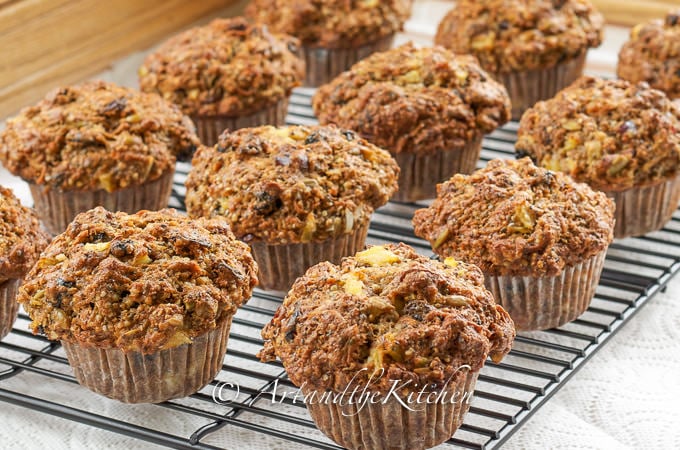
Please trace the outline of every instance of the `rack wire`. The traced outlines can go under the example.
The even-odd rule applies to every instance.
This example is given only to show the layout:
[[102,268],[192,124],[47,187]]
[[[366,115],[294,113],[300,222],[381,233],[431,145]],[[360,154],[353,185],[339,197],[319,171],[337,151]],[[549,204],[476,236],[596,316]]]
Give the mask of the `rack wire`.
[[[8,337],[0,343],[0,400],[16,405],[168,447],[182,449],[217,449],[224,445],[225,434],[236,434],[251,445],[242,444],[240,448],[305,448],[338,449],[336,445],[316,429],[280,363],[261,363],[255,356],[262,344],[259,332],[280,303],[282,298],[257,289],[252,299],[235,316],[229,338],[227,355],[222,369],[213,382],[194,395],[156,405],[121,405],[107,409],[108,401],[78,386],[61,346],[26,331],[28,319],[23,313]],[[499,364],[488,361],[481,371],[469,412],[459,430],[442,448],[497,449],[515,432],[647,302],[680,270],[680,209],[664,229],[641,237],[615,241],[608,251],[604,270],[592,304],[580,318],[560,328],[540,332],[520,333],[510,354]],[[403,241],[427,256],[431,253],[428,243],[414,236],[411,224],[412,212],[428,203],[406,204],[391,203],[375,212],[367,240],[372,244]],[[484,141],[480,165],[491,159],[512,157],[517,125],[513,122],[488,136]],[[310,107],[311,90],[299,89],[292,95],[288,123],[311,124],[316,122]],[[183,208],[184,188],[188,165],[178,164],[171,207]],[[167,417],[168,426],[151,426],[145,419],[149,414]],[[11,380],[29,378],[31,386],[46,386],[37,393]],[[79,391],[73,398],[88,398],[87,402],[71,400],[70,391]]]

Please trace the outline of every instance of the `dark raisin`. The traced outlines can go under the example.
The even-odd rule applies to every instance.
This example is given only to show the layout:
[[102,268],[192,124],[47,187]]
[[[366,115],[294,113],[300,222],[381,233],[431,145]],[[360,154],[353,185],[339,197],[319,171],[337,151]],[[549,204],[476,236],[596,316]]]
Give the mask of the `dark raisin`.
[[624,134],[628,132],[634,133],[637,129],[637,128],[634,122],[630,121],[625,121],[619,128],[619,133]]
[[56,296],[56,301],[54,305],[54,308],[60,309],[62,306],[64,293],[58,293]]
[[307,156],[306,153],[300,153],[296,155],[295,156],[295,163],[296,161],[298,167],[302,170],[308,170],[309,168],[309,161]]
[[102,114],[107,115],[111,113],[118,113],[122,112],[125,108],[127,104],[127,100],[125,97],[121,97],[112,101],[105,105],[101,111]]
[[346,130],[342,132],[343,136],[349,141],[351,141],[355,140],[356,136],[355,133],[349,130]]
[[249,233],[240,238],[240,240],[246,243],[247,243],[251,242],[254,238],[254,235]]
[[134,246],[131,240],[124,240],[122,241],[116,241],[112,243],[110,251],[112,255],[118,258],[121,258],[131,254],[134,252]]
[[76,283],[73,281],[67,281],[61,278],[58,278],[57,283],[58,286],[60,286],[68,288],[72,288],[76,286]]
[[239,148],[238,151],[239,153],[247,155],[256,155],[260,153],[262,149],[258,142],[253,142],[255,143],[249,143]]
[[534,162],[534,159],[532,155],[524,149],[517,148],[515,149],[516,159],[520,159],[526,157],[530,157]]
[[670,13],[666,18],[666,24],[669,26],[676,26],[680,21],[680,15]]
[[314,132],[310,134],[309,134],[305,140],[304,142],[307,146],[308,145],[318,142],[320,137],[318,132]]
[[37,330],[39,335],[45,335],[45,329],[43,325],[39,325]]
[[245,31],[247,28],[247,23],[244,21],[233,21],[231,22],[230,22],[227,28],[228,30],[239,31]]
[[296,43],[294,42],[290,41],[287,43],[287,47],[290,52],[296,54],[298,53],[299,49]]
[[266,191],[261,191],[256,194],[257,203],[253,207],[257,212],[264,215],[268,215],[281,208],[282,204],[281,199],[277,196],[270,193]]
[[281,154],[283,155],[277,155],[275,158],[275,162],[277,165],[284,166],[289,166],[291,161],[290,156],[286,154]]
[[91,243],[96,243],[107,242],[111,239],[109,237],[106,233],[100,232],[98,232],[91,237],[90,240]]
[[508,30],[510,27],[510,25],[508,21],[507,20],[503,20],[498,24],[498,28],[501,30]]
[[287,330],[285,334],[285,339],[289,342],[293,340],[296,332],[297,319],[299,316],[299,307],[296,307],[294,313],[290,318],[286,326]]

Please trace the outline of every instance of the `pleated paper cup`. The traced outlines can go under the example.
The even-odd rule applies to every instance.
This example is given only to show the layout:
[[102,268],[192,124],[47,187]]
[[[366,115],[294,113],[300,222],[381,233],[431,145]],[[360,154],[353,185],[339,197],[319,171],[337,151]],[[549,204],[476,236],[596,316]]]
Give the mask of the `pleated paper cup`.
[[306,68],[305,80],[304,85],[310,87],[317,87],[328,83],[341,73],[351,68],[354,64],[376,52],[385,51],[391,48],[394,40],[394,34],[393,34],[373,42],[354,48],[329,48],[306,46],[302,46],[302,52],[305,60]]
[[614,238],[623,238],[631,236],[639,236],[662,228],[671,218],[680,203],[680,174],[674,177],[652,185],[634,188],[619,192],[605,192],[616,203]]
[[85,347],[77,343],[62,341],[69,362],[79,383],[97,393],[125,403],[157,403],[176,398],[185,397],[196,392],[213,380],[221,369],[226,351],[229,331],[232,319],[229,317],[211,331],[194,339],[192,343],[146,355],[136,351],[124,352],[119,349],[104,349],[93,347]]
[[[364,404],[359,401],[351,404],[329,401],[309,401],[306,406],[318,428],[339,445],[351,450],[424,450],[438,445],[451,438],[462,423],[463,419],[469,408],[469,403],[479,372],[464,370],[445,388],[446,396],[442,401],[427,403],[408,402],[408,397],[401,396],[401,402],[393,396],[377,398]],[[324,392],[302,387],[306,399],[314,392],[315,399],[321,398]],[[406,408],[402,403],[406,404],[410,409]]]
[[507,311],[513,320],[518,331],[544,330],[557,327],[572,321],[585,312],[593,297],[603,269],[606,249],[578,264],[566,267],[559,275],[538,277],[534,276],[485,275],[485,283],[497,302]]
[[319,242],[284,244],[276,245],[263,242],[254,242],[250,244],[254,258],[258,265],[259,270],[258,279],[260,288],[274,291],[287,292],[297,278],[304,274],[308,268],[322,261],[328,261],[338,265],[343,257],[354,255],[358,251],[364,248],[368,229],[368,222],[358,227],[354,232],[342,235],[338,237]]
[[0,283],[0,339],[4,338],[8,334],[9,334],[18,315],[19,306],[16,300],[17,291],[21,283],[21,279],[11,279]]
[[512,103],[512,118],[516,120],[520,119],[523,113],[539,101],[549,99],[555,96],[558,92],[571,84],[583,74],[586,56],[585,50],[580,55],[549,68],[536,70],[513,72],[500,72],[490,74],[506,87]]
[[108,210],[114,212],[120,211],[132,214],[142,210],[159,210],[166,207],[172,190],[174,167],[165,174],[155,180],[138,185],[112,192],[108,192],[104,190],[90,191],[63,191],[56,189],[51,189],[35,184],[29,184],[34,202],[34,207],[41,221],[49,233],[56,235],[64,231],[74,218],[78,214],[92,209],[97,206],[102,206]]
[[436,197],[436,186],[452,177],[456,173],[468,174],[474,171],[480,155],[482,144],[482,135],[478,135],[463,147],[423,154],[416,151],[410,152],[403,152],[393,155],[400,168],[400,175],[398,181],[399,189],[390,200],[401,202],[409,202]]
[[219,136],[226,130],[234,131],[238,129],[268,125],[279,126],[285,124],[289,99],[285,98],[271,105],[270,105],[259,111],[247,115],[233,116],[216,115],[210,116],[206,116],[192,115],[191,117],[196,126],[198,136],[202,143],[207,146],[214,146],[218,141]]

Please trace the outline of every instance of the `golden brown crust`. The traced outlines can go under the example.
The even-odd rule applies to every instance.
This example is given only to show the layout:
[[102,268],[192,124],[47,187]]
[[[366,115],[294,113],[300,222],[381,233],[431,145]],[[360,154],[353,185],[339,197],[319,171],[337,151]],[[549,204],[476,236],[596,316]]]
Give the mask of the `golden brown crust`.
[[7,127],[0,135],[0,159],[9,171],[29,182],[61,190],[91,191],[104,190],[111,192],[157,179],[169,170],[174,169],[175,156],[192,152],[199,142],[190,119],[182,114],[177,108],[155,95],[140,93],[132,89],[100,81],[92,81],[75,86],[56,89],[35,106],[24,108],[19,115],[7,121]]
[[449,260],[448,265],[416,254],[411,248],[401,243],[375,247],[343,260],[340,267],[325,261],[309,269],[305,275],[297,280],[271,321],[261,332],[265,342],[259,357],[266,361],[281,359],[291,381],[300,387],[304,383],[311,389],[342,391],[349,385],[366,386],[371,376],[383,375],[370,383],[370,391],[386,393],[394,383],[390,380],[410,381],[412,386],[443,385],[464,365],[469,365],[473,371],[481,368],[489,355],[497,362],[509,352],[515,333],[512,321],[503,308],[495,303],[489,291],[484,288],[484,277],[476,266]]
[[214,148],[202,147],[195,155],[187,182],[186,204],[189,214],[194,217],[219,215],[227,218],[235,235],[246,241],[264,241],[270,244],[285,244],[323,240],[352,232],[359,226],[367,223],[374,209],[385,204],[397,188],[398,167],[388,153],[360,138],[353,132],[339,129],[333,126],[302,126],[280,127],[265,126],[238,130],[232,133],[224,133]]
[[439,186],[437,198],[429,208],[416,211],[413,221],[416,235],[428,240],[437,254],[443,257],[454,257],[479,266],[484,273],[492,275],[549,276],[557,275],[567,266],[572,266],[605,250],[613,239],[614,203],[602,193],[594,191],[585,184],[576,183],[562,173],[550,171],[534,166],[528,157],[517,161],[492,160],[485,168],[468,175],[458,174]]
[[643,81],[648,82],[652,87],[663,91],[671,98],[680,98],[680,10],[670,11],[664,20],[655,20],[638,25],[631,30],[630,38],[620,50],[617,68],[617,76],[628,81],[635,83]]
[[205,26],[190,29],[171,38],[155,52],[147,56],[139,71],[139,80],[142,91],[158,93],[179,106],[188,115],[212,116],[218,115],[229,116],[246,115],[260,110],[289,96],[293,88],[300,85],[304,75],[304,62],[296,54],[299,41],[289,36],[271,34],[265,27],[251,25],[243,18],[217,19]]
[[410,16],[411,0],[252,0],[246,10],[246,14],[254,20],[265,24],[273,31],[297,36],[304,46],[330,48],[354,48],[384,38],[401,30],[406,19]]
[[396,153],[407,151],[428,153],[462,147],[479,134],[487,133],[510,120],[510,100],[504,87],[490,78],[470,56],[458,56],[441,47],[419,48],[410,43],[388,51],[374,54],[354,65],[351,70],[342,74],[330,83],[320,88],[313,99],[313,108],[321,123],[331,123],[356,131],[373,143]]
[[478,58],[482,67],[493,73],[536,70],[552,67],[561,62],[578,56],[590,47],[601,45],[604,22],[603,16],[596,11],[589,0],[459,0],[455,8],[450,11],[440,23],[435,39],[435,43],[449,48],[457,53],[472,54]]
[[180,345],[215,328],[217,324],[234,314],[237,308],[248,300],[255,284],[257,268],[246,245],[236,240],[222,219],[205,219],[191,220],[170,209],[154,212],[144,211],[131,215],[109,212],[99,207],[77,216],[64,233],[54,239],[27,277],[17,299],[31,316],[33,333],[44,333],[50,340],[63,340],[90,347],[119,348],[125,351],[140,351],[146,354]]
[[46,232],[41,229],[37,216],[32,209],[24,207],[14,195],[11,190],[0,186],[0,284],[10,279],[23,278],[37,260],[41,252],[48,244],[49,238]]
[[661,91],[650,89],[646,83],[632,84],[622,80],[604,80],[593,77],[583,77],[548,101],[540,102],[526,112],[521,119],[516,146],[518,154],[531,157],[537,164],[552,170],[566,172],[577,181],[588,183],[591,187],[605,191],[619,191],[651,184],[674,177],[680,169],[680,110]]

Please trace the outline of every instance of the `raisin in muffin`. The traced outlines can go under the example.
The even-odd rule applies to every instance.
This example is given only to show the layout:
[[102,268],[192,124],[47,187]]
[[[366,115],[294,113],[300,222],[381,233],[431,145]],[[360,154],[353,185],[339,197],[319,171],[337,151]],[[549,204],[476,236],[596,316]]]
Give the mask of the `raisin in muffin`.
[[38,219],[34,211],[21,205],[19,201],[10,190],[0,186],[0,340],[10,332],[18,313],[18,305],[16,298],[18,288],[26,274],[37,260],[42,250],[47,246],[49,239],[48,235],[41,229]]
[[441,47],[419,48],[410,43],[386,52],[377,53],[353,66],[351,70],[342,74],[330,83],[320,88],[313,99],[313,108],[321,123],[332,123],[355,131],[373,143],[390,151],[395,157],[401,169],[397,200],[408,201],[435,197],[436,185],[458,172],[469,173],[475,168],[481,148],[482,137],[510,119],[510,103],[506,90],[487,75],[471,56],[458,56]]
[[[390,244],[383,246],[375,246],[343,260],[339,266],[324,262],[312,267],[295,283],[270,323],[263,328],[264,348],[259,355],[265,362],[280,358],[291,381],[302,389],[309,410],[318,427],[339,444],[350,449],[423,449],[432,447],[450,438],[462,422],[479,372],[489,356],[497,363],[509,352],[515,333],[512,321],[504,309],[496,305],[490,292],[484,288],[482,272],[476,267],[450,258],[444,263],[421,256],[405,244]],[[332,397],[356,389],[367,390],[368,401],[332,401]]]
[[101,81],[94,81],[75,86],[56,89],[34,106],[25,108],[15,117],[8,120],[6,128],[0,135],[0,160],[7,169],[29,183],[37,212],[48,231],[54,234],[60,233],[77,214],[99,205],[111,210],[118,210],[132,213],[142,209],[156,210],[166,206],[171,191],[176,155],[192,152],[199,143],[192,122],[176,108],[159,97]]
[[250,244],[260,268],[260,283],[264,288],[284,291],[310,266],[323,260],[336,261],[363,248],[370,218],[374,209],[386,203],[397,187],[398,168],[389,153],[369,143],[352,132],[329,126],[295,126],[278,128],[266,126],[222,134],[217,147],[203,147],[197,152],[187,182],[186,206],[191,217],[224,216],[237,237]]
[[171,38],[156,51],[147,56],[139,71],[139,80],[142,91],[157,93],[176,104],[195,121],[201,141],[206,145],[214,145],[223,130],[270,124],[279,126],[284,123],[289,97],[293,88],[301,84],[304,74],[303,61],[297,56],[298,40],[289,36],[270,33],[266,27],[251,25],[243,17],[216,19],[207,25],[190,29]]
[[34,333],[45,334],[48,339],[61,341],[79,382],[97,393],[128,403],[160,402],[194,393],[210,381],[221,368],[232,318],[239,306],[248,300],[256,281],[256,266],[246,245],[236,240],[223,219],[189,219],[173,210],[143,211],[136,214],[112,213],[99,207],[77,216],[64,233],[54,239],[26,278],[18,297],[31,318]]
[[507,87],[512,103],[512,117],[518,119],[524,111],[540,100],[550,98],[561,89],[569,85],[582,74],[587,50],[601,44],[604,21],[602,15],[597,12],[589,0],[460,0],[440,23],[434,42],[446,47],[457,53],[471,54],[477,57],[482,67]]
[[410,16],[411,0],[396,0],[378,1],[354,0],[348,1],[330,0],[252,0],[246,10],[246,14],[255,21],[266,24],[271,30],[296,36],[301,40],[306,66],[306,86],[318,86],[328,82],[356,62],[377,51],[387,50],[391,46],[395,33],[401,30],[406,19]]
[[453,257],[479,266],[486,276],[486,283],[498,302],[506,308],[520,330],[532,330],[556,327],[577,318],[587,309],[599,280],[607,248],[613,238],[614,203],[602,193],[594,191],[585,184],[575,182],[566,175],[534,166],[528,157],[517,161],[493,160],[484,168],[468,176],[459,174],[439,186],[437,198],[429,208],[416,211],[413,221],[416,235],[427,239],[441,258]]
[[651,87],[664,91],[670,99],[680,98],[680,9],[668,13],[665,20],[655,20],[635,26],[630,33],[630,39],[624,44],[619,53],[617,72],[618,77],[634,83],[642,81],[648,82]]
[[518,154],[530,156],[538,165],[567,173],[577,181],[584,182],[614,198],[617,207],[615,234],[617,238],[639,235],[661,228],[670,219],[680,200],[680,108],[672,103],[661,91],[650,89],[646,83],[634,84],[621,80],[604,80],[593,77],[584,77],[549,101],[539,103],[525,114],[520,123],[516,148]]

